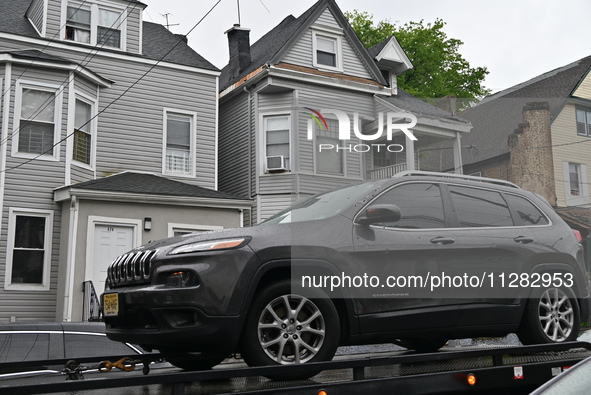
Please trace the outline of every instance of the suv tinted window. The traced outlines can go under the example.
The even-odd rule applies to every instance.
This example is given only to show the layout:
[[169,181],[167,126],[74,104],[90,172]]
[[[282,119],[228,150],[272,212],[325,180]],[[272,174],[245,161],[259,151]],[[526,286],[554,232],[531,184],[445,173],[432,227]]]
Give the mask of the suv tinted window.
[[457,215],[460,227],[493,227],[514,226],[509,209],[506,202],[498,192],[480,189],[455,186],[449,186],[450,191]]
[[35,360],[45,360],[49,359],[49,334],[45,333],[40,334],[32,333],[13,333],[11,334],[0,334],[0,362],[34,361]]
[[404,184],[389,190],[373,202],[376,204],[394,204],[400,207],[401,215],[401,219],[394,223],[388,223],[383,225],[390,227],[411,229],[440,228],[445,227],[445,220],[442,199],[440,189],[437,184],[425,183],[413,183],[411,184]]
[[535,225],[545,225],[549,224],[547,217],[532,203],[528,200],[524,198],[515,195],[507,194],[506,193],[505,197],[510,206],[517,212],[522,221],[524,225],[528,226]]

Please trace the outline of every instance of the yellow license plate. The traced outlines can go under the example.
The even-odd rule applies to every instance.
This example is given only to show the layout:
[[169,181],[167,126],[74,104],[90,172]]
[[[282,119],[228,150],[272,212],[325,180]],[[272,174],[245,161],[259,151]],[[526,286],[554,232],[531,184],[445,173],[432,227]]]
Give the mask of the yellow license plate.
[[103,310],[104,316],[117,316],[119,311],[118,294],[116,293],[109,294],[103,294]]

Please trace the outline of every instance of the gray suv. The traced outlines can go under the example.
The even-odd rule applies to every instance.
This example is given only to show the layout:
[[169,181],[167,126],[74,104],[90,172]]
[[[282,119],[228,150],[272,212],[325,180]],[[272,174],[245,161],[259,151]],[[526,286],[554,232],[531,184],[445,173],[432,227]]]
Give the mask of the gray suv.
[[505,181],[440,173],[408,172],[389,179],[345,187],[307,199],[256,226],[183,236],[149,243],[115,259],[108,269],[107,287],[102,299],[108,338],[139,344],[148,349],[159,349],[171,363],[186,369],[208,369],[230,354],[238,351],[249,365],[291,364],[331,360],[338,346],[392,342],[423,352],[438,350],[451,338],[505,335],[515,331],[524,344],[571,341],[577,338],[580,323],[589,317],[589,283],[584,266],[583,249],[575,234],[543,198]]

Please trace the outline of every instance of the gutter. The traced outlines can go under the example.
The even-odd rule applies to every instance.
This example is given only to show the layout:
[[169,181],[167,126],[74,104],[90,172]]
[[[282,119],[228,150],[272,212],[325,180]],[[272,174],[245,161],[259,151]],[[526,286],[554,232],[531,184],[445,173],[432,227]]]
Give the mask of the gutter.
[[80,189],[67,187],[54,191],[54,202],[60,202],[71,199],[74,195],[79,200],[84,199],[98,201],[124,202],[180,205],[220,208],[249,209],[252,207],[252,201],[244,199],[234,199],[210,198],[187,196],[153,195],[124,192],[102,191],[98,190]]

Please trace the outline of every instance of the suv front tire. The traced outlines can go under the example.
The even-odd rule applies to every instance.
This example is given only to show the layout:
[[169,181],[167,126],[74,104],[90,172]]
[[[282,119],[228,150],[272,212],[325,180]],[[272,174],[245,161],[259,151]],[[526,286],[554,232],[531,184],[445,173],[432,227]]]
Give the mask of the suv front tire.
[[[248,314],[243,330],[241,345],[242,356],[249,366],[261,366],[278,364],[289,365],[307,362],[317,362],[331,360],[335,353],[339,343],[340,335],[340,325],[338,313],[332,301],[321,291],[317,289],[311,290],[313,297],[303,296],[292,292],[292,283],[286,280],[271,285],[259,291],[255,297]],[[300,379],[310,377],[317,372],[307,372],[296,376]]]

